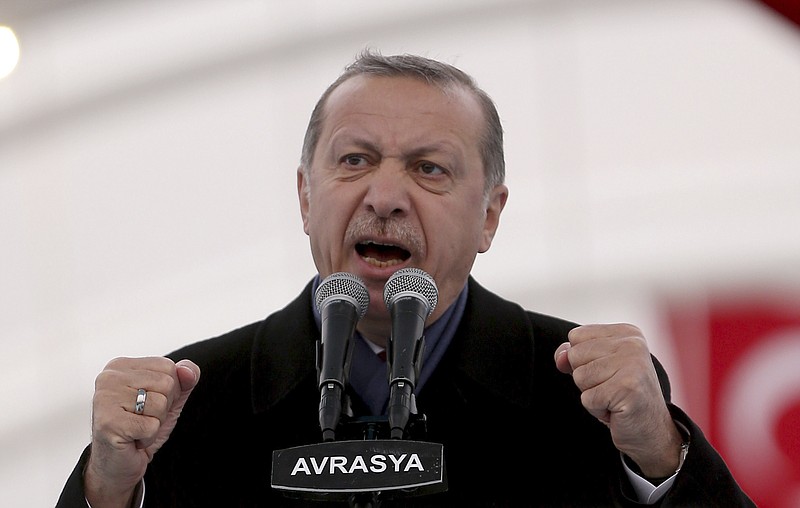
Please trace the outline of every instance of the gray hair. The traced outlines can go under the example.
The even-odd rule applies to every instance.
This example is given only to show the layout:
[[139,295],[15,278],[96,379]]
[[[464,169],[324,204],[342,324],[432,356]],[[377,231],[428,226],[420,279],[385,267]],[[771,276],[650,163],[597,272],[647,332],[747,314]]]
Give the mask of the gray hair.
[[482,138],[480,150],[485,176],[485,193],[505,181],[505,168],[503,142],[503,131],[498,112],[491,97],[479,87],[473,78],[454,66],[416,55],[401,55],[385,56],[365,49],[325,91],[318,101],[313,111],[305,134],[301,157],[302,170],[307,173],[313,161],[313,155],[319,139],[324,113],[323,111],[328,98],[337,87],[350,78],[361,75],[389,77],[410,77],[422,80],[441,89],[446,92],[456,86],[460,86],[473,94],[480,104],[483,111],[486,124]]

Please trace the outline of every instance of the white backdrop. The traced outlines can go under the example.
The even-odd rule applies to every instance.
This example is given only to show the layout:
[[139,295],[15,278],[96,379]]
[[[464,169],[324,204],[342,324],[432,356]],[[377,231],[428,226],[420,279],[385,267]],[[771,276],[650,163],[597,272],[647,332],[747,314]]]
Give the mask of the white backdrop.
[[[88,439],[93,378],[114,356],[157,355],[258,319],[289,302],[314,273],[297,206],[294,175],[306,122],[317,97],[359,50],[367,46],[389,53],[414,52],[454,63],[473,75],[496,100],[506,131],[509,201],[493,249],[478,258],[474,275],[489,288],[532,309],[583,322],[629,321],[641,326],[670,373],[680,373],[658,304],[665,298],[689,298],[709,290],[800,289],[800,94],[800,31],[753,2],[734,0],[472,1],[207,1],[66,2],[15,21],[22,52],[18,70],[0,83],[0,377],[4,410],[0,422],[0,506],[51,506]],[[687,388],[676,382],[675,398],[680,404]]]

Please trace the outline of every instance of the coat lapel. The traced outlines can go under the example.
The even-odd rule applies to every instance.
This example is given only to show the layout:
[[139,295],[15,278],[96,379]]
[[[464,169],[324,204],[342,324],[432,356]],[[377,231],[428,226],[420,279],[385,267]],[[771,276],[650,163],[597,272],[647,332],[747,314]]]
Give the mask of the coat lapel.
[[268,410],[311,376],[316,378],[315,344],[320,334],[315,322],[311,305],[311,293],[312,281],[308,284],[300,295],[283,309],[269,316],[262,324],[255,337],[251,359],[252,406],[255,414]]
[[[468,299],[462,321],[437,373],[441,374],[453,369],[484,390],[517,406],[524,407],[530,405],[533,388],[534,343],[533,331],[523,309],[519,305],[505,300],[490,292],[470,277]],[[262,324],[255,339],[252,352],[252,404],[255,414],[266,411],[310,377],[316,377],[315,354],[315,342],[320,338],[311,307],[311,281],[303,292],[286,307],[267,318]],[[440,384],[452,381],[441,375],[434,375],[429,382]],[[463,397],[470,397],[470,391],[457,387]]]
[[[478,284],[474,279],[470,277],[467,303],[462,321],[439,367],[429,383],[435,383],[436,392],[448,385],[466,402],[479,391],[486,393],[519,407],[526,407],[531,405],[534,356],[533,332],[523,309],[517,304],[501,299]],[[419,396],[423,400],[427,386]],[[474,385],[482,390],[473,390]]]

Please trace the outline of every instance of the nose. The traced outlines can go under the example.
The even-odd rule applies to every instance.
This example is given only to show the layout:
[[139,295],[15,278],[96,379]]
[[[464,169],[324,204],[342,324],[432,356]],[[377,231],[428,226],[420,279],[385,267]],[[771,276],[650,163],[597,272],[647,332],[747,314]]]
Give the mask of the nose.
[[378,168],[370,174],[367,191],[364,197],[364,205],[379,217],[384,218],[389,218],[393,216],[404,216],[410,208],[410,199],[408,186],[411,180],[403,164],[398,161],[384,159]]

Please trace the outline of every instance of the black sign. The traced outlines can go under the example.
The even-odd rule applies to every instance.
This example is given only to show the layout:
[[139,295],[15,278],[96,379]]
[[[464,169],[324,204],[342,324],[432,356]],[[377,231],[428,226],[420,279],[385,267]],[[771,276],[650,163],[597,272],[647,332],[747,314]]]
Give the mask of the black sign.
[[359,441],[333,441],[274,451],[271,484],[273,488],[291,491],[326,493],[346,493],[405,489],[410,490],[440,484],[442,488],[432,490],[445,490],[443,446],[437,443],[403,440],[363,440]]

